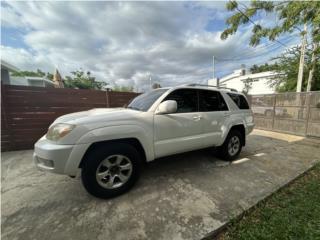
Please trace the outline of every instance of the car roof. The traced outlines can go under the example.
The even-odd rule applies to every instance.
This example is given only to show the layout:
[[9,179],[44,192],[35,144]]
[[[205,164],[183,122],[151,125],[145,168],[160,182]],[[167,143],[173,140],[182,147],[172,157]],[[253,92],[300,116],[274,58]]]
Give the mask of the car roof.
[[204,85],[198,84],[200,85],[194,84],[190,85],[181,85],[172,87],[168,87],[158,88],[159,89],[171,90],[182,89],[192,89],[209,90],[218,91],[228,93],[232,93],[236,94],[243,95],[242,93],[237,91],[234,89],[221,87],[221,88],[213,86],[208,85]]

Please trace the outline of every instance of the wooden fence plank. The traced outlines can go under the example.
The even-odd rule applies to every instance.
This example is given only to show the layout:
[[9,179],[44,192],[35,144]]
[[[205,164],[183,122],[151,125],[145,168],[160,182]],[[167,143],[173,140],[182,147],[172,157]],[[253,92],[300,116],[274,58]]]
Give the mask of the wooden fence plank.
[[94,108],[117,107],[121,107],[132,99],[138,95],[138,93],[114,92],[110,92],[95,90],[63,89],[36,87],[18,86],[2,85],[1,94],[1,108],[2,106],[1,118],[2,122],[1,127],[1,143],[2,151],[20,150],[33,148],[34,143],[47,132],[48,127],[54,120],[60,116],[70,113],[89,110]]

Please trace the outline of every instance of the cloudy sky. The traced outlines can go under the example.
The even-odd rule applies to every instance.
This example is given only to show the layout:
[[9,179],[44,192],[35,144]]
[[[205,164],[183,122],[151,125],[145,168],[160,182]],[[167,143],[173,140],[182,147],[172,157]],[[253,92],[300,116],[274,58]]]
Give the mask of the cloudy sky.
[[[240,29],[237,34],[224,41],[220,39],[220,34],[226,28],[225,19],[232,14],[225,9],[226,2],[95,2],[69,2],[65,1],[53,2],[15,2],[1,1],[1,58],[23,70],[34,70],[38,69],[51,72],[57,67],[63,75],[68,75],[72,71],[78,69],[90,70],[97,80],[106,82],[112,85],[134,86],[136,90],[142,91],[148,88],[150,74],[153,81],[159,83],[163,86],[170,86],[193,82],[204,83],[212,77],[212,56],[215,56],[215,75],[221,77],[239,68],[242,63],[249,67],[254,63],[265,63],[285,49],[281,44],[264,41],[258,47],[254,48],[248,46],[252,25],[248,24]],[[265,25],[271,25],[276,23],[275,15],[259,15],[254,20]],[[280,39],[285,45],[290,46],[298,43],[300,37],[296,33],[284,36]]]

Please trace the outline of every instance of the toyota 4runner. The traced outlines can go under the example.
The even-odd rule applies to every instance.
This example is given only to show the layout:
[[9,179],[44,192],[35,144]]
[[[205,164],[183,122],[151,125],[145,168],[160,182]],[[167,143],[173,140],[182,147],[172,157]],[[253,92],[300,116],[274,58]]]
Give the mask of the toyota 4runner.
[[96,197],[107,198],[119,195],[129,190],[137,180],[140,174],[140,169],[143,162],[148,162],[158,158],[170,155],[213,146],[217,148],[221,157],[227,160],[233,160],[238,156],[242,148],[246,143],[246,137],[253,129],[254,125],[252,112],[244,95],[227,89],[193,84],[177,87],[156,89],[138,96],[125,108],[103,108],[69,114],[59,117],[51,124],[46,135],[41,138],[35,145],[34,154],[34,162],[39,169],[55,173],[75,176],[80,168],[83,185],[87,191]]

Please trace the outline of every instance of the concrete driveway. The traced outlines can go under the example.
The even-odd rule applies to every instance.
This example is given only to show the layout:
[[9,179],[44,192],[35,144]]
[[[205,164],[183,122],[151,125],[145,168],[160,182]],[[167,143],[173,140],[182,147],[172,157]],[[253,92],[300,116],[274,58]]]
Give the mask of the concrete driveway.
[[32,151],[23,151],[2,153],[2,239],[42,239],[105,239],[201,239],[225,224],[231,218],[239,214],[301,174],[320,160],[320,140],[310,139],[289,135],[255,130],[249,137],[240,159],[231,164],[221,161],[214,157],[211,150],[202,150],[161,159],[147,165],[138,184],[128,193],[115,199],[107,200],[96,199],[86,193],[78,178],[72,179],[66,176],[56,175],[37,171],[32,162]]

